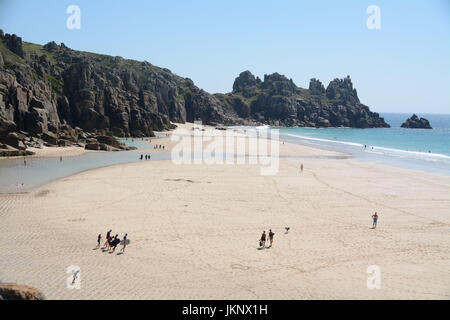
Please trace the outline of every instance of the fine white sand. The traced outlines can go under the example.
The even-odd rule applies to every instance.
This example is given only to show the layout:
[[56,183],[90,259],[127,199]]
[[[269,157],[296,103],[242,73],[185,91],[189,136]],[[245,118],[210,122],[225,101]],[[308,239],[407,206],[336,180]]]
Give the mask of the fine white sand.
[[[446,176],[336,158],[339,154],[285,143],[280,145],[281,158],[279,172],[273,176],[261,176],[259,165],[176,165],[169,161],[145,161],[87,171],[46,185],[24,194],[0,195],[0,282],[15,282],[35,286],[51,299],[364,299],[450,299],[450,177]],[[121,237],[126,233],[131,241],[124,254],[118,254],[121,246],[112,254],[95,249],[97,235],[111,229]],[[81,267],[81,289],[69,290],[66,286],[66,267],[73,265]],[[381,271],[381,289],[367,289],[367,267],[377,265]],[[262,231],[270,228],[276,233],[273,248],[258,251],[258,241]],[[372,230],[371,216],[376,210],[379,214],[378,229]],[[299,163],[304,163],[304,173],[299,172]],[[166,138],[160,140],[171,149]],[[284,229],[287,225],[291,228],[287,235]]]
[[66,157],[80,156],[82,155],[92,151],[87,150],[82,147],[77,146],[59,147],[50,147],[44,146],[41,148],[28,148],[27,150],[31,151],[36,153],[30,157],[40,157],[44,158],[53,157],[61,157],[59,156]]

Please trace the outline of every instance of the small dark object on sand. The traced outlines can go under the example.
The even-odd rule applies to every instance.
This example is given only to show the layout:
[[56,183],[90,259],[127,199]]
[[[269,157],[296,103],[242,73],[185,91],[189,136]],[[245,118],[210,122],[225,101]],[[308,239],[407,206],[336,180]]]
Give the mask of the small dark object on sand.
[[285,227],[286,233],[288,233],[290,229],[290,227]]

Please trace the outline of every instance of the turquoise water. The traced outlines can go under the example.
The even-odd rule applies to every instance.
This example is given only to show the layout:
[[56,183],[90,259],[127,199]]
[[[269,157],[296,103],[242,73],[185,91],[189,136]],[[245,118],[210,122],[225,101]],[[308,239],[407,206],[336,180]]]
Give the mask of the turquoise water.
[[153,145],[149,142],[153,138],[117,138],[117,140],[124,143],[128,146],[132,146],[137,148],[138,149],[149,149],[153,147]]
[[396,114],[386,113],[381,115],[392,128],[357,129],[349,128],[280,128],[280,138],[294,142],[319,146],[338,151],[350,153],[356,157],[368,160],[375,160],[410,168],[416,168],[431,171],[450,173],[450,115],[441,115],[419,114],[417,115],[427,118],[433,128],[432,130],[414,129],[404,129],[399,126],[412,114]]

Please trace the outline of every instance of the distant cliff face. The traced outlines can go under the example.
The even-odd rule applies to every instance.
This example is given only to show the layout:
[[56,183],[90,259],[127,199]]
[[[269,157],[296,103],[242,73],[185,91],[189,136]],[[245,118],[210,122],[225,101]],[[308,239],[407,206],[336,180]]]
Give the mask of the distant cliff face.
[[64,123],[88,131],[110,131],[119,136],[132,136],[151,135],[153,130],[163,130],[171,127],[170,122],[184,122],[188,120],[200,119],[207,123],[222,123],[232,121],[224,115],[219,101],[209,94],[195,86],[192,81],[172,74],[169,70],[156,67],[147,62],[141,62],[115,57],[71,50],[63,44],[59,45],[53,42],[41,46],[22,42],[19,37],[1,34],[1,54],[0,92],[2,96],[0,107],[0,116],[9,121],[15,122],[17,129],[37,134]]
[[425,129],[432,129],[432,128],[428,120],[424,118],[420,118],[415,114],[414,114],[404,122],[401,126],[403,128]]
[[275,125],[290,126],[337,127],[343,126],[359,128],[390,127],[379,115],[370,111],[368,107],[360,103],[356,92],[349,77],[332,80],[326,89],[319,80],[311,79],[308,89],[299,88],[289,79],[277,73],[265,76],[263,82],[248,71],[241,73],[234,83],[233,92],[225,95],[216,93],[217,98],[229,109],[233,109],[239,117],[251,119]]
[[0,29],[0,142],[6,143],[5,138],[12,132],[20,133],[19,137],[10,135],[9,139],[19,146],[23,136],[45,138],[54,142],[71,135],[72,141],[85,132],[93,132],[98,135],[135,136],[152,136],[154,130],[165,130],[175,127],[170,123],[201,120],[206,124],[254,124],[266,123],[290,126],[343,126],[363,128],[388,126],[383,119],[361,104],[349,78],[333,80],[326,89],[319,80],[312,79],[308,90],[300,88],[284,76],[278,74],[266,75],[263,82],[248,71],[241,73],[234,83],[232,93],[212,95],[196,87],[190,79],[179,77],[168,70],[154,66],[150,63],[79,51],[51,42],[44,46],[23,42],[21,38],[14,35],[4,34]]

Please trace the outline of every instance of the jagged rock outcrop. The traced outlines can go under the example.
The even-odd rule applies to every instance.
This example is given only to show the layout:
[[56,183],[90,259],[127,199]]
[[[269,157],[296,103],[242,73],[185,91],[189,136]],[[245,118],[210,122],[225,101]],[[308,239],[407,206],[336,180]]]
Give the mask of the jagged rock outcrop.
[[425,129],[432,129],[432,128],[428,120],[424,118],[420,118],[415,114],[414,114],[404,122],[401,126],[403,128]]
[[370,111],[368,107],[360,103],[356,91],[353,87],[350,77],[342,79],[335,79],[325,88],[319,80],[311,79],[308,90],[297,87],[291,79],[277,73],[264,76],[264,82],[256,78],[248,71],[244,71],[237,77],[233,86],[233,92],[226,95],[219,94],[215,95],[224,103],[226,109],[233,110],[239,117],[254,121],[284,126],[349,127],[363,128],[376,127],[390,127],[378,114]]
[[45,297],[40,291],[33,287],[24,285],[20,285],[15,283],[8,284],[0,284],[0,300],[45,300]]
[[22,46],[22,38],[17,36],[14,34],[4,34],[3,36],[3,32],[1,32],[1,36],[6,46],[9,50],[22,58],[24,58],[24,54]]
[[[212,95],[195,86],[192,80],[175,75],[170,70],[157,67],[145,61],[141,62],[115,57],[73,50],[64,45],[50,42],[43,46],[27,43],[15,35],[4,34],[0,30],[0,143],[7,144],[6,139],[18,147],[40,145],[39,140],[48,145],[64,145],[81,142],[89,148],[118,149],[116,143],[108,144],[99,141],[87,144],[86,139],[101,136],[139,137],[154,136],[153,132],[171,129],[175,127],[172,123],[199,120],[212,125],[222,124],[227,125],[236,124],[247,125],[264,123],[289,126],[343,126],[363,128],[388,126],[383,119],[360,102],[349,78],[333,80],[326,89],[319,80],[312,79],[308,90],[297,87],[291,79],[277,73],[265,76],[263,82],[248,71],[241,73],[234,83],[232,93]],[[22,132],[18,142],[10,133]]]

